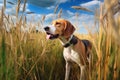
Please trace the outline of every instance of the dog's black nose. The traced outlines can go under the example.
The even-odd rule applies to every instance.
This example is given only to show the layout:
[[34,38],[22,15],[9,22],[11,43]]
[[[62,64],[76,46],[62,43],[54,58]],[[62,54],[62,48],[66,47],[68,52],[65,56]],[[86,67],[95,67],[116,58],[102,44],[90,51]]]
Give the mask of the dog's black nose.
[[47,25],[44,29],[45,31],[49,31],[49,27]]

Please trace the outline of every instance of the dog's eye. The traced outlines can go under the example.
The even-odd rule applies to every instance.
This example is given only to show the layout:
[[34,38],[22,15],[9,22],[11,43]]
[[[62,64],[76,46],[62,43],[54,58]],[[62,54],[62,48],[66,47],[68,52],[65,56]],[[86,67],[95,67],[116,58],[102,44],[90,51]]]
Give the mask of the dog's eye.
[[62,23],[56,22],[56,27],[61,27],[60,24]]
[[61,23],[57,22],[56,21],[56,25],[59,25]]

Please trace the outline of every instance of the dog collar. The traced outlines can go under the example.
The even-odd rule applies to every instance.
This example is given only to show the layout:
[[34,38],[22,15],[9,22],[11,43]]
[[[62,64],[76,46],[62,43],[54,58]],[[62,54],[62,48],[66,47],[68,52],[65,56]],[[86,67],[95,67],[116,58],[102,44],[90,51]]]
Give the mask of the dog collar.
[[69,46],[77,44],[78,40],[77,42],[77,37],[73,35],[72,35],[66,44],[62,45],[66,48],[69,47]]

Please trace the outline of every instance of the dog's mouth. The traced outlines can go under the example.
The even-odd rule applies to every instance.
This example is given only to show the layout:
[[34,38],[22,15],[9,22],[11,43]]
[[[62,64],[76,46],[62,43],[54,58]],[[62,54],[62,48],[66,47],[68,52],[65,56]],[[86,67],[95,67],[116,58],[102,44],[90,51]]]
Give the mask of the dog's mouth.
[[52,39],[50,40],[55,39],[59,37],[59,34],[53,34],[49,32],[46,32],[47,36],[46,38],[48,39]]

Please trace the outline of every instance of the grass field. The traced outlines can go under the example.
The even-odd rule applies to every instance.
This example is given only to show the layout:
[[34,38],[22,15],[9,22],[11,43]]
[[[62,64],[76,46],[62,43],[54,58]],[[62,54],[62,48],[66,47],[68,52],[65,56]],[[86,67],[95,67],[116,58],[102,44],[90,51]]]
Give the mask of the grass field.
[[[21,30],[21,26],[27,27],[26,26],[28,25],[23,17],[18,18],[19,8],[19,3],[16,9],[16,22],[13,21],[11,16],[9,16],[4,13],[5,7],[5,3],[4,1],[4,5],[0,13],[0,80],[64,80],[65,70],[65,63],[62,52],[63,48],[61,44],[60,44],[58,40],[50,41],[51,40],[46,40],[46,36],[44,32],[41,32],[37,33],[32,31],[26,32],[22,32]],[[85,35],[81,34],[76,34],[79,38],[84,39],[82,38],[88,39],[92,42],[93,46],[92,53],[93,60],[92,58],[92,78],[89,80],[120,80],[120,16],[116,17],[114,17],[116,12],[118,12],[117,8],[113,9],[118,4],[116,0],[109,2],[109,0],[105,0],[105,7],[101,6],[100,11],[100,16],[96,15],[95,17],[97,17],[99,22],[99,32],[97,32],[93,34],[91,30],[86,26],[85,27],[88,31],[89,34]],[[79,80],[79,68],[75,63],[71,64],[73,65],[70,75],[70,80]],[[9,33],[8,31],[7,33],[6,28],[8,27],[12,27]],[[28,24],[32,27],[33,25]]]

